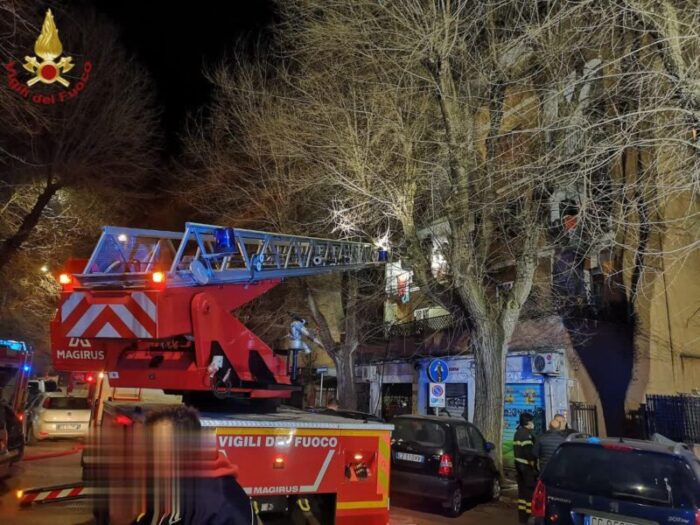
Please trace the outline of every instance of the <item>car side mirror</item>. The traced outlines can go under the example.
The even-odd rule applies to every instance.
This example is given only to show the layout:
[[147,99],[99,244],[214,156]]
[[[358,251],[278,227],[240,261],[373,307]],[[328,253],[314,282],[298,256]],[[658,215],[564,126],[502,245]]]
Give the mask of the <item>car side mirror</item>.
[[490,442],[486,442],[484,446],[484,448],[486,452],[491,452],[493,449],[494,451],[495,446],[494,444]]

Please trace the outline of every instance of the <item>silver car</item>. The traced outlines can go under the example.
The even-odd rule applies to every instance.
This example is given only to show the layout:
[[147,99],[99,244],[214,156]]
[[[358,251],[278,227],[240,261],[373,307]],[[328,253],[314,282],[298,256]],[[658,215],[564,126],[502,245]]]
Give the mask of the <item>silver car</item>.
[[35,442],[40,440],[58,438],[73,438],[86,436],[89,430],[92,411],[90,401],[85,397],[72,397],[60,392],[42,393],[31,406],[27,423],[27,437],[30,442]]

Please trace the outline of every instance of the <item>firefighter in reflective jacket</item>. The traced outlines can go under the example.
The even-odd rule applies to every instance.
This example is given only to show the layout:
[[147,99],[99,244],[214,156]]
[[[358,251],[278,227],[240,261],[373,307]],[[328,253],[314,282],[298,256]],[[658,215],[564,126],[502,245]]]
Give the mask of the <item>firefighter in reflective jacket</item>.
[[533,433],[534,427],[534,418],[532,414],[525,412],[520,415],[519,425],[515,433],[513,442],[514,454],[518,488],[518,515],[520,524],[526,524],[531,514],[531,501],[538,475],[536,468],[536,459],[533,452],[533,448],[535,443],[535,438]]

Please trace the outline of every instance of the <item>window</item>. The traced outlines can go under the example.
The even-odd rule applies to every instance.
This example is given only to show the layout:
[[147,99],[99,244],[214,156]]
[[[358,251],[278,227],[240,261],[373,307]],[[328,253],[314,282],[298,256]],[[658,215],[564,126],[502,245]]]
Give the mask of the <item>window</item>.
[[693,494],[695,483],[691,466],[680,458],[671,455],[633,450],[612,450],[597,446],[564,444],[560,447],[549,462],[543,474],[544,482],[548,485],[566,490],[659,506],[681,508],[693,508],[698,504],[697,495]]
[[481,451],[485,450],[485,441],[478,429],[471,425],[468,428],[470,441],[472,444],[472,448]]
[[77,410],[90,408],[88,398],[58,397],[47,397],[44,402],[44,408],[53,409],[72,409]]
[[442,425],[429,421],[425,421],[417,419],[409,419],[396,418],[392,422],[395,426],[393,437],[398,441],[413,442],[421,445],[439,447],[445,445],[445,431]]
[[470,449],[472,448],[469,437],[468,433],[468,429],[466,425],[457,425],[455,429],[456,433],[458,448],[462,450]]

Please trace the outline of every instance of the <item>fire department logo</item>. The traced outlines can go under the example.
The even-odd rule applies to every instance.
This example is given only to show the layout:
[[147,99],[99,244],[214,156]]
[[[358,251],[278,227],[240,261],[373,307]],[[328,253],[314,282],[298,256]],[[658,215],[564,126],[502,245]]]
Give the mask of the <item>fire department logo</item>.
[[61,56],[63,49],[51,10],[49,9],[46,14],[41,33],[36,41],[34,48],[36,55],[43,59],[40,63],[35,56],[25,56],[24,68],[35,75],[35,76],[27,81],[27,86],[32,86],[38,82],[42,82],[45,84],[51,84],[57,82],[67,88],[71,83],[60,75],[71,70],[74,66],[71,57],[64,56],[57,62],[54,61]]
[[[22,67],[33,75],[25,81],[20,78],[21,68],[18,72],[18,64],[13,60],[4,65],[8,78],[8,87],[26,99],[30,99],[33,103],[49,105],[65,102],[75,97],[85,88],[92,69],[92,62],[84,61],[79,78],[74,82],[63,76],[76,68],[72,57],[63,55],[63,47],[53,14],[49,8],[46,13],[41,31],[34,45],[35,56],[25,56]],[[32,92],[29,88],[38,84],[48,86],[56,83],[66,89],[57,92],[41,89],[37,92]]]

